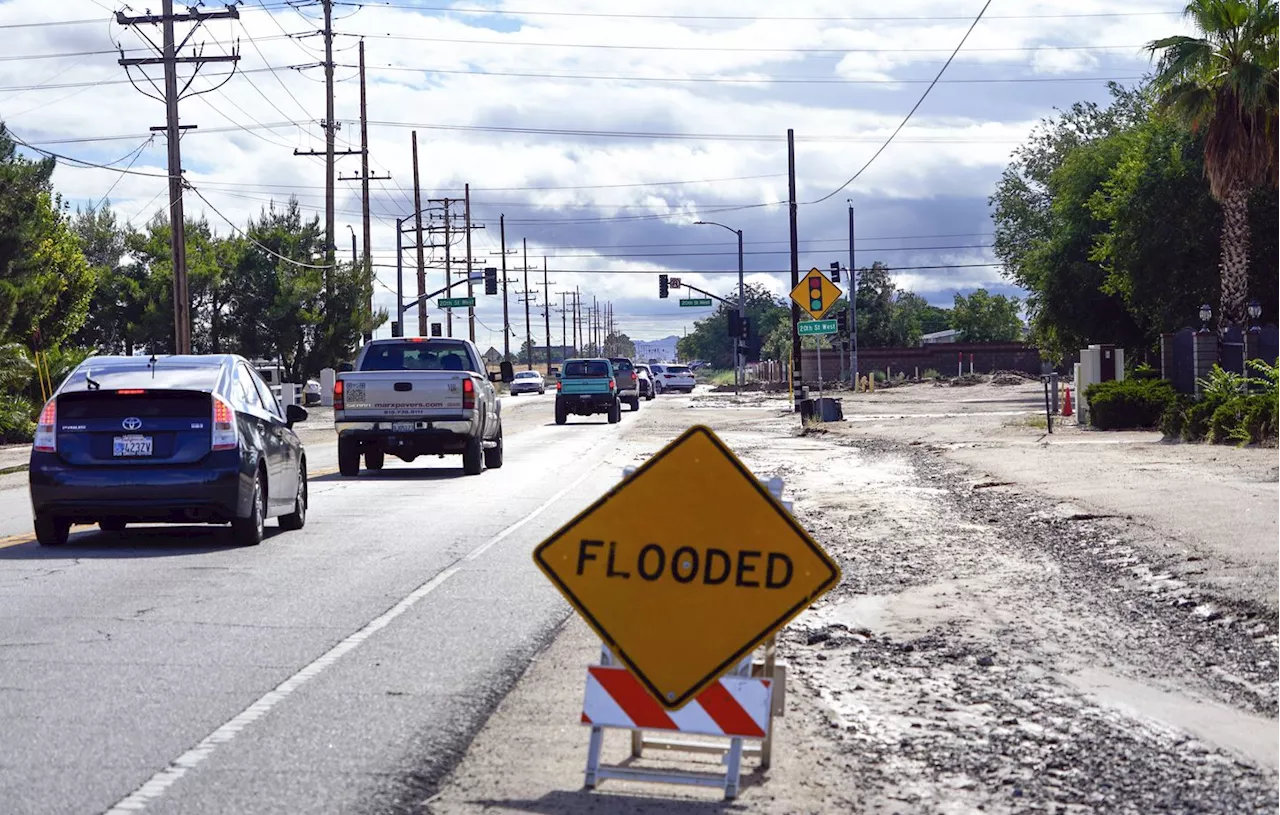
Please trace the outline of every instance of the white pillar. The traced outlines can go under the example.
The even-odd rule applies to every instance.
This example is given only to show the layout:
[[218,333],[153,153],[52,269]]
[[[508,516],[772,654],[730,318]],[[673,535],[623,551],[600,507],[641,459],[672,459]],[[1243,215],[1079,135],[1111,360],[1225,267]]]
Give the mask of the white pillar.
[[327,407],[332,407],[333,403],[333,390],[336,379],[336,373],[335,369],[329,368],[323,368],[320,373],[320,383],[321,389],[320,393],[321,405]]

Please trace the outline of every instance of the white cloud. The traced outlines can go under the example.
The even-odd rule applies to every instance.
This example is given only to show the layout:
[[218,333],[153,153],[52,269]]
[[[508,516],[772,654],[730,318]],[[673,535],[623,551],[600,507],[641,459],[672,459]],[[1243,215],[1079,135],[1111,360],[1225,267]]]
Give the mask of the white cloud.
[[[800,200],[827,194],[860,167],[899,123],[963,34],[980,3],[905,0],[883,8],[823,0],[781,6],[761,0],[691,4],[670,0],[606,5],[586,0],[540,0],[535,9],[567,15],[520,15],[528,0],[509,0],[513,15],[446,15],[369,5],[337,23],[339,31],[366,34],[372,169],[393,178],[373,184],[377,262],[393,264],[393,219],[412,210],[410,129],[418,127],[422,197],[459,196],[462,183],[471,182],[475,217],[486,224],[474,254],[497,250],[497,214],[507,213],[509,247],[525,237],[547,254],[590,254],[563,248],[587,244],[707,242],[719,239],[687,225],[700,216],[739,224],[754,241],[786,241],[786,206],[717,212],[722,207],[777,202],[786,198],[785,130],[795,128]],[[1129,16],[1071,16],[1118,11],[1103,0],[1036,0],[1017,4],[995,4],[910,124],[853,187],[820,207],[801,207],[802,240],[841,237],[844,197],[855,197],[875,236],[976,231],[986,215],[984,201],[1011,151],[1052,107],[1105,96],[1100,82],[1076,82],[1080,77],[1141,75],[1149,65],[1136,47],[1184,26],[1157,0],[1135,0],[1122,8]],[[291,8],[269,14],[251,2],[242,6],[240,23],[215,23],[199,36],[210,54],[240,38],[241,72],[219,91],[182,102],[183,122],[199,126],[182,140],[187,176],[230,219],[241,224],[270,200],[294,194],[309,212],[323,209],[322,163],[292,151],[321,149],[322,72],[287,67],[319,61],[319,38],[284,37],[316,27]],[[131,139],[50,144],[51,149],[97,162],[115,161],[138,146],[163,119],[163,106],[135,91],[112,53],[37,60],[0,60],[0,115],[18,136],[41,143],[127,134]],[[92,24],[3,29],[8,55],[64,54],[144,46],[91,0],[0,1],[0,25],[94,17]],[[635,269],[675,271],[733,265],[733,257],[637,257],[563,260],[564,280],[632,307],[637,325],[664,336],[652,274],[618,273]],[[62,166],[54,174],[57,187],[72,203],[96,203],[114,183],[111,199],[122,213],[144,220],[164,203],[164,179]],[[337,38],[337,105],[342,149],[358,141],[355,37]],[[431,129],[438,126],[689,134],[681,139]],[[359,184],[338,183],[338,245],[347,246],[347,223],[359,228]],[[990,281],[994,274],[922,274],[910,284],[932,290]],[[785,17],[790,19],[632,19],[568,14],[570,12]],[[162,135],[140,154],[132,170],[163,176],[166,149]],[[752,257],[748,264],[781,293],[785,276],[760,274],[787,264],[786,254]],[[919,19],[821,21],[801,18],[872,16]],[[387,67],[531,75],[515,76],[391,70]],[[738,180],[650,187],[657,182],[730,178]],[[567,73],[631,79],[546,78]],[[338,164],[345,175],[359,168],[356,156]],[[967,82],[1017,77],[1034,83]],[[719,134],[759,136],[760,140],[702,137]],[[962,213],[938,202],[969,201]],[[187,211],[198,215],[204,205],[192,199]],[[686,317],[672,308],[671,327]],[[92,88],[57,85],[96,81]]]

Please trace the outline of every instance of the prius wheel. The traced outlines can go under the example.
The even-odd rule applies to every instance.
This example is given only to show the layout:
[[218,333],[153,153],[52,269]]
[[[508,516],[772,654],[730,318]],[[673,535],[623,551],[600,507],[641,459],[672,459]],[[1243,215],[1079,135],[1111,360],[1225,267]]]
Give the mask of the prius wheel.
[[289,531],[299,530],[305,526],[308,500],[307,472],[305,462],[299,467],[297,495],[296,493],[294,512],[279,517],[279,525],[281,529]]
[[34,516],[34,529],[38,543],[42,546],[58,546],[66,543],[68,538],[71,525],[71,520],[41,513]]
[[260,470],[255,473],[252,490],[252,503],[249,516],[232,520],[232,535],[234,540],[238,545],[247,546],[255,546],[260,544],[265,534],[266,498],[266,493],[262,471]]

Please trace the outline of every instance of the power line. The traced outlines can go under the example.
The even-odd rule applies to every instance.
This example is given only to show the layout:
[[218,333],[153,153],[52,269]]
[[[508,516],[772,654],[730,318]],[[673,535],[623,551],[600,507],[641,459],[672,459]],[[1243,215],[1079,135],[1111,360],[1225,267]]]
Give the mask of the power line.
[[[503,8],[459,7],[424,6],[412,3],[394,2],[390,0],[359,0],[359,2],[336,2],[335,5],[394,8],[420,11],[443,12],[462,15],[539,16],[583,18],[750,21],[803,22],[877,22],[925,21],[932,22],[971,20],[966,16],[919,15],[911,16],[811,16],[797,15],[777,16],[755,15],[714,15],[557,11]],[[1183,11],[1165,11],[1074,13],[1007,15],[994,16],[990,19],[1060,19],[1162,16],[1180,16]]]
[[933,88],[940,82],[943,75],[991,4],[991,0],[987,0],[962,37],[953,52],[904,118],[893,132],[860,169],[844,183],[826,195],[804,204],[815,204],[823,202],[831,198],[846,188],[862,174],[883,152],[906,125],[925,100]]
[[[767,48],[755,47],[650,45],[524,41],[515,39],[497,40],[415,36],[403,34],[370,32],[346,32],[342,36],[451,44],[494,46],[553,48],[692,52],[839,54],[859,53],[876,54],[925,53],[949,53],[949,48],[815,48],[807,47],[783,48]],[[1124,45],[1055,45],[1043,44],[1034,46],[970,48],[966,53],[1027,52],[1069,50],[1073,51],[1138,50],[1144,48],[1144,44]]]
[[[782,77],[650,76],[619,74],[596,74],[474,70],[386,65],[368,65],[369,70],[434,74],[583,81],[615,81],[636,82],[776,85],[846,85],[861,86],[921,84],[938,85],[940,79],[855,79],[824,77]],[[1120,77],[1088,76],[1084,77],[1002,77],[941,80],[941,84],[1007,84],[1030,83],[1082,83],[1112,81],[1133,81],[1143,77]],[[355,66],[340,63],[337,67],[350,68]]]
[[193,193],[220,218],[250,243],[269,254],[292,265],[303,268],[327,270],[334,267],[330,265],[316,265],[299,262],[278,253],[254,239],[240,227],[232,221],[219,210],[194,186],[184,181],[184,187]]

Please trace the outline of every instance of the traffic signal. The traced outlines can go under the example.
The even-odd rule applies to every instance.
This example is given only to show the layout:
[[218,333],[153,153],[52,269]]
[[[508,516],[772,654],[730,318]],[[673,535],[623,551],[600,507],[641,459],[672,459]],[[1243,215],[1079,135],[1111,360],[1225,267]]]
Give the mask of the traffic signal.
[[398,338],[403,336],[400,321],[391,321],[391,336],[394,338]]
[[838,283],[840,282],[840,267],[839,262],[833,262],[830,264],[831,274],[831,278],[833,282]]
[[840,332],[847,332],[849,324],[849,310],[846,308],[839,311],[836,315],[837,327]]
[[822,285],[822,278],[818,275],[813,275],[808,278],[810,307],[811,312],[817,315],[825,312],[824,299]]
[[484,269],[485,291],[486,295],[496,295],[498,292],[498,285],[497,268],[493,267],[489,267]]
[[728,335],[731,337],[741,337],[743,332],[741,326],[741,317],[737,311],[730,311],[727,316],[728,318]]
[[669,295],[669,282],[667,274],[659,274],[659,295],[660,299],[667,299]]
[[750,318],[744,316],[741,321],[739,337],[741,340],[746,341],[749,339],[750,329]]
[[435,323],[431,323],[430,329],[432,337],[442,337],[442,324],[438,322],[433,322]]

